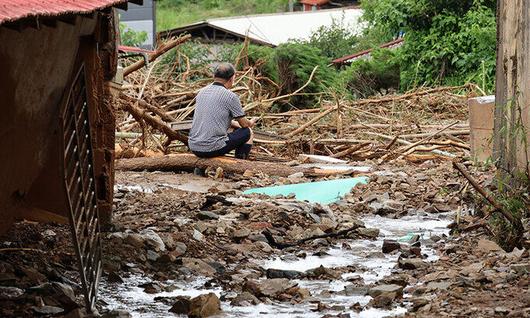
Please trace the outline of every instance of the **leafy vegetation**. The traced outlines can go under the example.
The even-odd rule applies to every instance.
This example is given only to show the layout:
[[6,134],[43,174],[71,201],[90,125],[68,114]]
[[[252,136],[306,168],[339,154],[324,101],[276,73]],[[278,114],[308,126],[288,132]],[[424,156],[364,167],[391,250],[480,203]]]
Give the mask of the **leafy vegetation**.
[[340,79],[341,87],[345,89],[346,94],[354,98],[365,98],[373,95],[383,90],[398,90],[400,81],[400,66],[396,51],[385,49],[376,49],[371,54],[371,59],[354,61],[351,66],[348,67],[340,73]]
[[405,43],[401,50],[400,56],[401,68],[401,88],[407,89],[423,85],[429,86],[462,84],[468,82],[474,82],[480,84],[485,91],[492,92],[494,85],[495,64],[496,26],[495,16],[496,0],[390,0],[384,1],[366,0],[361,3],[365,11],[364,16],[370,27],[366,34],[375,33],[381,36],[381,42],[387,41],[401,33],[405,34]]
[[161,0],[157,2],[157,30],[161,31],[212,18],[252,14],[281,12],[286,11],[288,4],[288,0],[269,0],[265,1],[261,0]]
[[351,54],[359,40],[351,27],[344,22],[344,17],[340,20],[333,20],[333,23],[329,26],[323,26],[317,29],[317,31],[312,34],[307,44],[320,49],[323,55],[331,60],[340,57]]
[[121,23],[119,24],[120,32],[120,37],[121,43],[122,45],[131,46],[139,46],[145,42],[147,40],[148,36],[147,32],[143,31],[141,32],[137,32],[128,27],[125,23]]

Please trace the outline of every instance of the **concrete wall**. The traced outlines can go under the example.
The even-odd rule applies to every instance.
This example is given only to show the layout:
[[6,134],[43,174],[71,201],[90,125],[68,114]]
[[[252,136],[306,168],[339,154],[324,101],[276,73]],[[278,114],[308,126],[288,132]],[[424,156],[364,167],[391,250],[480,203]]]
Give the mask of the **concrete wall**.
[[[67,216],[66,196],[62,174],[62,143],[60,114],[63,97],[70,84],[81,39],[93,42],[93,51],[98,53],[97,66],[91,68],[98,78],[88,79],[89,83],[99,81],[101,86],[105,76],[111,76],[113,71],[103,70],[103,64],[107,69],[113,65],[105,51],[113,51],[113,47],[96,46],[97,37],[108,38],[115,30],[109,30],[110,22],[100,23],[107,17],[99,16],[91,18],[78,17],[73,25],[58,21],[54,27],[42,26],[38,29],[28,27],[19,31],[0,27],[0,103],[0,234],[7,229],[15,217],[29,216],[38,219],[57,221],[67,220],[59,216]],[[107,103],[100,99],[89,104],[93,116],[93,145],[96,150],[105,153],[105,143],[114,145],[113,133],[115,124],[105,117],[113,118],[112,112],[99,116],[103,112],[109,112]],[[101,158],[95,164],[96,178],[101,178],[103,166],[111,176],[106,178],[106,182],[113,182],[112,160],[113,152],[105,158]],[[100,86],[92,92],[99,96],[105,97],[105,91]],[[102,141],[101,131],[111,131],[112,137]],[[112,203],[112,189],[109,197]]]
[[120,17],[120,22],[125,24],[128,27],[137,32],[146,32],[148,36],[147,40],[143,43],[142,47],[152,49],[156,44],[156,11],[155,2],[152,0],[145,0],[142,6],[130,3],[128,5],[128,10],[117,10]]
[[499,0],[497,13],[498,29],[497,69],[496,80],[496,95],[494,156],[498,161],[499,167],[509,176],[515,176],[520,173],[530,174],[529,160],[530,156],[530,81],[530,62],[528,58],[530,54],[530,3],[526,1]]

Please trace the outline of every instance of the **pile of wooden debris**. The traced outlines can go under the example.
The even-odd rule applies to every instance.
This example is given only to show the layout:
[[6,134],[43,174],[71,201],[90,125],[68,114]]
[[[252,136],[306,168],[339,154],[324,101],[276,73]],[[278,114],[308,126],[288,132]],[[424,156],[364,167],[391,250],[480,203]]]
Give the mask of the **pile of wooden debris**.
[[[250,65],[237,72],[235,84],[232,90],[239,95],[247,115],[260,117],[256,132],[254,160],[277,162],[287,162],[302,154],[322,155],[349,161],[376,159],[383,162],[400,158],[414,162],[451,159],[469,155],[469,127],[467,121],[467,98],[475,95],[475,87],[470,85],[429,89],[420,89],[400,95],[390,95],[361,100],[349,100],[334,96],[322,96],[319,108],[297,109],[295,104],[290,111],[279,113],[272,112],[272,105],[277,102],[288,102],[290,97],[301,94],[313,77],[301,88],[287,95],[279,95],[280,88],[273,81],[259,73],[259,67]],[[125,74],[127,82],[120,94],[120,107],[117,126],[117,157],[122,158],[163,156],[172,153],[187,152],[187,131],[190,127],[194,109],[195,97],[199,90],[210,82],[209,78],[192,81],[195,73],[204,70],[191,70],[188,64],[185,72],[175,76],[176,64],[160,71],[155,60],[150,66],[140,69],[140,61],[126,68]],[[186,41],[187,36],[172,41],[156,51],[149,60],[153,60],[170,48]]]

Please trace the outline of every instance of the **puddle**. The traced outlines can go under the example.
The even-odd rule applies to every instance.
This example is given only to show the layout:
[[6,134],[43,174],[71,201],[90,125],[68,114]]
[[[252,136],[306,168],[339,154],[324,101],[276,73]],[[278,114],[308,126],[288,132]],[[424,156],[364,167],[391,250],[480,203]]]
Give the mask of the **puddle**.
[[[299,304],[277,303],[243,307],[232,307],[226,302],[222,303],[223,314],[216,317],[271,317],[278,318],[285,317],[320,318],[325,314],[348,313],[353,317],[389,317],[402,315],[407,312],[405,307],[396,307],[391,310],[367,309],[359,313],[349,309],[351,305],[357,302],[364,307],[372,298],[368,296],[348,296],[336,294],[350,284],[348,279],[361,277],[367,285],[376,282],[392,272],[397,262],[398,255],[381,254],[383,239],[398,239],[412,233],[420,235],[420,240],[427,240],[430,236],[448,234],[447,226],[451,220],[451,213],[445,214],[426,214],[393,219],[376,216],[369,216],[363,219],[367,227],[380,228],[380,236],[375,241],[363,240],[342,240],[351,247],[347,249],[342,248],[342,242],[330,248],[325,256],[308,256],[302,259],[295,259],[294,255],[286,255],[265,260],[253,260],[264,268],[304,271],[322,266],[329,268],[352,266],[355,271],[343,274],[341,278],[335,281],[305,280],[296,280],[300,287],[307,288],[316,299],[329,306],[342,306],[338,311],[314,312],[316,304],[308,302]],[[175,290],[152,295],[144,293],[138,285],[147,282],[145,278],[133,276],[120,286],[102,284],[101,298],[108,304],[108,309],[123,309],[131,312],[133,317],[167,317],[173,315],[168,312],[169,306],[154,301],[155,297],[173,297],[181,295],[195,296],[213,291],[219,296],[225,292],[219,288],[203,289],[205,279],[198,279],[191,283],[169,281],[163,284],[176,286]],[[432,249],[422,242],[422,253],[428,255],[427,261],[434,261],[438,258]],[[321,295],[321,291],[332,291],[331,296],[325,293]]]

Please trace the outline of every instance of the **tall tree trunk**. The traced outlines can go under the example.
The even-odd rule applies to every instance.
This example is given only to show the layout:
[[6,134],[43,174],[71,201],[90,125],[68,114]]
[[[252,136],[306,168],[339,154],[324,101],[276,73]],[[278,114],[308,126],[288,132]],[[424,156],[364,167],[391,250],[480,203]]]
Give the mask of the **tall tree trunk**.
[[507,184],[515,185],[522,174],[530,176],[529,150],[530,130],[530,71],[529,67],[530,45],[530,2],[520,0],[498,0],[497,19],[498,23],[497,40],[496,98],[494,137],[494,157],[497,161],[501,179]]

